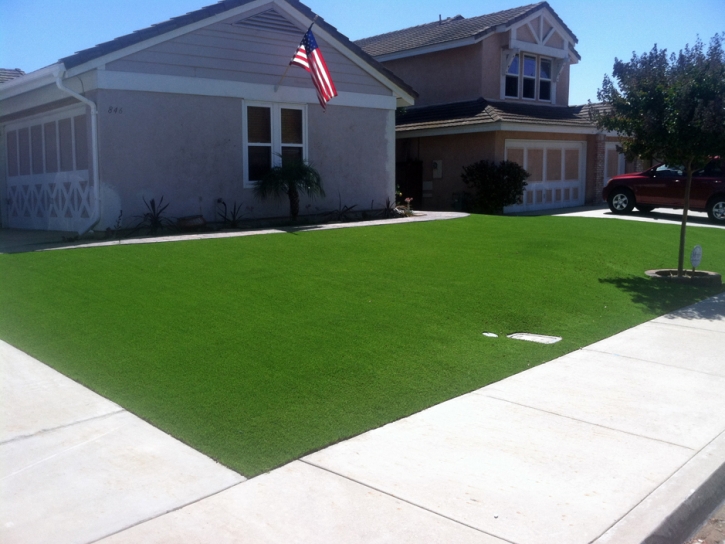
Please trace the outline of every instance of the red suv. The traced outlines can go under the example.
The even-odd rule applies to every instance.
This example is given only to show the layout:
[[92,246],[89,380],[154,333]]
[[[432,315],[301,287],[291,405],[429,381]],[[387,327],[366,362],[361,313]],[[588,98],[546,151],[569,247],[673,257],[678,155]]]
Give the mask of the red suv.
[[[603,199],[607,201],[612,212],[616,214],[628,214],[635,208],[644,213],[650,212],[656,208],[683,208],[686,182],[686,174],[683,168],[661,164],[640,173],[633,173],[616,176],[609,180],[603,190]],[[720,224],[725,224],[725,165],[721,158],[712,159],[704,168],[694,172],[691,189],[690,202],[690,209],[696,211],[706,211],[711,221]]]

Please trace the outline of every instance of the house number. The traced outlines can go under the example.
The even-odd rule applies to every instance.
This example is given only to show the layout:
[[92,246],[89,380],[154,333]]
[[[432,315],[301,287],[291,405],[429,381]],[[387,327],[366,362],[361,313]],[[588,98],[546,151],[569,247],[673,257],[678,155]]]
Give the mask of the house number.
[[109,106],[108,111],[109,114],[122,114],[123,112],[123,108],[121,107],[117,107]]

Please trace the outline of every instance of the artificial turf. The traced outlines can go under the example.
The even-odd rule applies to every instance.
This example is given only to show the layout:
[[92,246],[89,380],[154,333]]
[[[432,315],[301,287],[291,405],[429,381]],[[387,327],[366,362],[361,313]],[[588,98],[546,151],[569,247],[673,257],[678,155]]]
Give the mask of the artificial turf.
[[[457,220],[209,240],[0,255],[0,337],[233,469],[251,477],[320,448],[498,380],[715,293],[648,279],[643,274],[644,269],[672,267],[677,257],[678,227],[645,223],[578,218],[473,216]],[[705,269],[725,271],[725,246],[721,229],[689,228],[688,246],[703,245]],[[543,345],[504,338],[511,332],[531,332],[564,337],[557,345]],[[496,332],[500,338],[486,338],[481,332]]]

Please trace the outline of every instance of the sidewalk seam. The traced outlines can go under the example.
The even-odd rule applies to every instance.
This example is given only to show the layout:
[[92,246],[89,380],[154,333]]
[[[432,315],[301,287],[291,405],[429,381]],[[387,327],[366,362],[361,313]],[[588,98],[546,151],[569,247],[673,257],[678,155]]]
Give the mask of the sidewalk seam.
[[[695,373],[718,377],[725,378],[725,375],[721,374],[688,368],[671,364],[635,357],[629,355],[595,349],[590,349],[590,346],[585,346],[578,351],[586,351],[630,359],[634,361],[638,361],[648,363],[659,365]],[[704,330],[703,328],[698,330]]]
[[101,415],[95,416],[50,428],[40,430],[30,434],[18,436],[4,441],[0,441],[0,446],[12,443],[16,441],[32,438],[49,432],[74,426],[75,425],[84,423],[99,419],[103,419],[126,411],[125,409],[121,408],[113,412],[109,412]]
[[92,544],[103,540],[117,534],[122,533],[130,529],[171,513],[219,494],[241,484],[249,481],[246,477],[243,481],[237,482],[219,490],[194,500],[179,506],[144,519],[116,531],[109,533],[89,542],[88,544]]
[[696,453],[700,451],[683,445],[627,431],[581,419],[528,405],[497,397],[479,390],[473,392],[493,399],[523,407],[575,421],[585,424],[594,426],[640,438],[654,441],[687,450]]
[[[638,507],[660,489],[688,464],[692,461],[721,436],[725,436],[725,431],[722,431],[700,449],[695,451],[694,455],[680,466],[658,485],[631,508],[613,523],[609,527],[590,543],[594,543],[600,539],[608,532],[628,516]],[[651,539],[656,538],[656,533],[664,527],[669,519],[676,515],[683,507],[697,495],[700,490],[707,486],[710,481],[717,476],[718,472],[724,471],[725,464],[721,466],[695,489],[690,494],[676,509],[664,518],[661,522],[647,537],[642,544],[645,544],[653,541]]]
[[670,313],[641,324],[642,325],[662,325],[668,327],[678,327],[694,330],[705,331],[709,333],[714,333],[722,335],[725,335],[725,331],[721,331],[692,326],[687,324],[678,323],[678,324],[673,323],[669,323],[657,320],[664,318],[668,315],[675,315],[675,317],[679,317],[681,319],[687,319],[678,316],[674,313]]
[[420,509],[460,525],[464,526],[473,530],[511,544],[519,544],[517,543],[492,533],[483,530],[456,519],[450,517],[426,507],[415,503],[411,501],[371,485],[360,481],[335,471],[301,458],[299,461],[347,480],[362,486],[366,487]]

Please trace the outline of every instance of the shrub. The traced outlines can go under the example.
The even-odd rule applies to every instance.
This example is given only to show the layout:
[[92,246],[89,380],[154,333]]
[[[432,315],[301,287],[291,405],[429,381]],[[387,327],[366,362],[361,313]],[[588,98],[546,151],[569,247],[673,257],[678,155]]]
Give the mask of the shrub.
[[462,180],[473,192],[472,199],[466,204],[469,212],[486,214],[501,215],[505,206],[516,204],[521,202],[524,189],[527,184],[525,180],[531,175],[518,164],[510,161],[502,161],[498,165],[492,161],[482,160],[463,168]]

